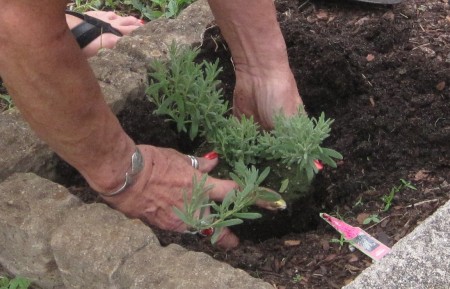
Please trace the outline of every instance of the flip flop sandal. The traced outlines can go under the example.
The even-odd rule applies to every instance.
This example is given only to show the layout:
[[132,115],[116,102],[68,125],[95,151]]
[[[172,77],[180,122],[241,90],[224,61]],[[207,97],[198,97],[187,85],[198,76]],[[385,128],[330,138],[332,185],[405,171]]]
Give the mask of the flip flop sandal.
[[94,40],[98,37],[104,33],[111,33],[119,37],[123,36],[121,32],[114,28],[108,23],[101,20],[88,15],[66,10],[65,13],[74,16],[83,20],[80,24],[70,30],[75,37],[75,38],[81,49],[85,47]]

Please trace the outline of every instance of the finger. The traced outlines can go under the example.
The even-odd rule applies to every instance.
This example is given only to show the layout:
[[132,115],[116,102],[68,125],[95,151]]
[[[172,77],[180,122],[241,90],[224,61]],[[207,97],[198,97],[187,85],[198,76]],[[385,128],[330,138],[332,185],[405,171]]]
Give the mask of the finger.
[[114,20],[119,18],[122,16],[120,16],[114,12],[110,11],[108,11],[107,13],[106,11],[105,17],[109,20]]
[[125,17],[121,17],[117,19],[116,19],[114,23],[117,25],[124,26],[141,26],[142,24],[142,22],[137,18],[133,16],[129,16]]
[[236,248],[239,244],[239,238],[234,234],[227,228],[223,228],[217,241],[215,245],[217,245],[217,246],[225,249],[229,249]]
[[[211,152],[206,154],[202,157],[201,158],[188,155],[186,159],[189,164],[193,167],[197,169],[201,172],[203,173],[207,173],[213,170],[217,165],[219,161],[218,158],[218,154],[214,152]],[[196,164],[198,164],[197,168]]]
[[138,28],[142,26],[143,25],[130,25],[126,26],[115,26],[113,27],[120,31],[123,35],[128,35],[132,32]]
[[108,20],[113,20],[119,18],[119,15],[111,11],[106,12],[104,11],[86,11],[85,14],[98,19],[108,22]]
[[213,151],[211,151],[203,156],[203,157],[198,159],[199,161],[199,170],[204,173],[207,173],[211,171],[218,165],[219,161],[219,157],[217,153]]

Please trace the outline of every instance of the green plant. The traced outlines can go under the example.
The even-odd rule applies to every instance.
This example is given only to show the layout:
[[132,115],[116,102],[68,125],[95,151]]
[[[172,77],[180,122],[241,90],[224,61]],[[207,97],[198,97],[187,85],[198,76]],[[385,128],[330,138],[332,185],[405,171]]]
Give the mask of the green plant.
[[382,210],[384,212],[388,211],[392,205],[395,195],[404,189],[407,188],[414,190],[416,190],[416,187],[415,187],[409,182],[403,179],[401,179],[400,178],[401,184],[397,186],[393,186],[390,190],[389,194],[387,194],[381,197],[381,199],[384,203],[384,206]]
[[140,11],[141,15],[151,20],[159,18],[171,18],[175,17],[186,7],[190,4],[194,2],[194,0],[149,0],[145,1],[139,0],[127,0],[136,10]]
[[[241,162],[235,166],[235,173],[230,174],[232,179],[239,185],[240,189],[235,189],[229,192],[220,205],[212,201],[210,203],[207,192],[212,188],[205,186],[207,175],[204,175],[200,181],[193,179],[193,188],[190,200],[186,191],[184,194],[184,205],[182,209],[174,208],[175,213],[188,227],[190,231],[197,232],[205,229],[214,228],[214,233],[211,238],[211,243],[215,243],[220,234],[222,228],[243,223],[243,219],[256,219],[261,217],[261,214],[248,211],[249,206],[253,205],[257,200],[262,200],[270,202],[274,202],[280,200],[280,196],[261,187],[260,186],[269,173],[270,168],[266,168],[261,174],[254,166],[249,169]],[[206,208],[211,208],[211,214],[205,215]]]
[[[287,174],[279,177],[284,178],[280,191],[286,191],[285,196],[291,199],[299,198],[306,191],[318,169],[315,162],[319,160],[331,166],[336,167],[335,159],[341,159],[342,155],[331,149],[320,147],[323,140],[329,136],[332,120],[326,120],[323,112],[318,119],[308,117],[301,106],[297,115],[289,117],[277,115],[274,120],[275,126],[273,131],[261,133],[259,126],[250,118],[237,119],[233,116],[225,117],[228,110],[228,103],[223,99],[222,92],[218,87],[220,82],[216,79],[221,70],[218,66],[218,61],[212,64],[204,61],[199,64],[194,62],[200,50],[172,44],[169,49],[169,61],[156,60],[151,65],[152,71],[149,75],[151,84],[147,89],[148,99],[156,105],[155,114],[168,116],[176,125],[178,132],[187,132],[192,140],[199,136],[203,137],[227,162],[236,173],[230,176],[237,182],[237,178],[244,177],[242,188],[245,196],[255,196],[244,188],[257,179],[246,179],[245,170],[246,166],[263,164],[277,167],[278,171]],[[201,186],[192,190],[191,206],[186,197],[184,210],[175,210],[180,218],[196,231],[206,229],[219,223],[218,227],[234,225],[243,222],[239,218],[227,219],[245,209],[248,205],[236,205],[247,198],[241,199],[242,192],[232,191],[219,207],[216,203],[204,203],[200,193],[204,193]],[[193,213],[204,207],[210,207],[219,213],[197,219]],[[256,215],[243,213],[242,217],[256,217]],[[266,176],[264,171],[262,181]]]
[[223,115],[228,111],[228,103],[223,100],[222,92],[217,86],[221,83],[216,79],[221,70],[218,66],[218,61],[211,63],[204,61],[200,64],[196,64],[194,61],[199,52],[199,49],[191,49],[187,47],[183,47],[172,44],[169,49],[170,62],[166,63],[158,60],[152,63],[152,68],[155,72],[150,73],[151,83],[146,92],[150,101],[154,103],[157,107],[154,113],[161,115],[167,115],[174,121],[179,132],[187,132],[192,140],[199,135],[204,136],[208,131],[212,131],[220,121],[224,121]]
[[24,278],[20,277],[16,277],[12,279],[10,279],[6,277],[0,276],[0,289],[28,289],[31,283],[30,281]]
[[331,214],[332,216],[337,218],[343,221],[345,221],[346,215],[347,217],[350,212],[345,212],[342,214],[341,215],[339,207],[337,207],[336,212],[335,212]]
[[14,106],[14,104],[11,97],[8,95],[4,94],[0,94],[0,104],[1,102],[5,103],[6,110],[12,109]]
[[355,203],[353,206],[353,208],[355,208],[363,205],[364,204],[362,200],[362,197],[360,197]]
[[340,247],[344,246],[345,243],[351,243],[345,239],[344,235],[341,234],[339,239],[335,238],[333,238],[328,242],[333,243],[338,243]]
[[204,61],[200,65],[194,62],[199,50],[186,47],[179,47],[172,43],[169,52],[170,61],[166,63],[160,60],[152,62],[151,84],[147,90],[148,97],[157,107],[156,114],[169,116],[176,124],[178,131],[188,132],[191,140],[199,135],[204,136],[225,158],[232,167],[235,162],[242,161],[247,164],[255,164],[262,159],[280,161],[288,166],[293,166],[310,181],[318,170],[313,162],[319,160],[331,166],[336,167],[335,159],[342,159],[342,155],[331,149],[320,147],[323,140],[329,136],[332,120],[326,120],[323,113],[319,118],[308,118],[301,107],[299,112],[296,116],[286,117],[280,114],[275,117],[275,126],[273,131],[261,134],[258,125],[254,123],[252,118],[243,118],[240,122],[233,117],[225,118],[225,114],[228,110],[228,103],[223,100],[222,91],[217,88],[220,83],[216,78],[222,69],[218,67],[218,61],[212,64]]
[[72,10],[77,12],[82,13],[92,10],[98,10],[104,8],[116,9],[117,5],[123,2],[124,1],[116,0],[74,0],[73,6]]
[[337,163],[332,159],[343,159],[342,155],[334,150],[326,148],[320,146],[324,139],[328,137],[330,132],[330,126],[333,120],[326,120],[323,112],[318,119],[314,118],[309,118],[304,112],[301,106],[297,115],[292,117],[288,117],[281,114],[276,115],[274,119],[274,129],[269,132],[265,132],[259,141],[264,158],[279,160],[286,165],[297,168],[299,175],[306,175],[308,183],[312,181],[314,174],[318,173],[318,169],[313,161],[319,160],[328,165],[335,168]]
[[294,283],[298,283],[302,281],[303,280],[303,276],[299,275],[301,274],[296,274],[296,275],[292,277],[292,282]]
[[371,223],[371,222],[375,223],[379,223],[380,221],[379,216],[376,214],[375,214],[368,216],[364,221],[363,219],[363,224],[366,225]]
[[230,116],[215,126],[219,129],[207,131],[207,141],[213,145],[215,151],[221,155],[231,166],[240,161],[244,162],[246,164],[257,164],[261,153],[261,146],[258,145],[260,134],[259,125],[253,121],[253,117],[247,118],[243,116],[240,120],[233,116]]
[[161,18],[172,18],[178,16],[180,12],[190,4],[194,2],[194,0],[74,0],[72,8],[74,11],[82,13],[91,10],[101,10],[105,9],[110,10],[114,10],[119,9],[128,13],[132,10],[138,11],[142,17],[145,17],[150,20]]

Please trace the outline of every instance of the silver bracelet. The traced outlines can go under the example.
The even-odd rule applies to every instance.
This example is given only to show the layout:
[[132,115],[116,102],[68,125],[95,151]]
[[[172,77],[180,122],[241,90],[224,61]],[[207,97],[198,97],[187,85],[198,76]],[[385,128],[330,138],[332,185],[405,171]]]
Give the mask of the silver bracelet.
[[125,174],[125,181],[123,185],[122,185],[118,188],[110,192],[106,193],[100,193],[101,195],[105,197],[109,197],[117,195],[124,191],[129,187],[135,183],[136,176],[141,172],[144,166],[144,160],[142,155],[139,149],[136,146],[136,149],[131,158],[131,163],[130,167]]

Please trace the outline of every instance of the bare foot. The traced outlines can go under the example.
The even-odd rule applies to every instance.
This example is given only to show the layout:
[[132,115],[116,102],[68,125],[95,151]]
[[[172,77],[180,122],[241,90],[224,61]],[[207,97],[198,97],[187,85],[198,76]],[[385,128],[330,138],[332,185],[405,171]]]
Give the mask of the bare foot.
[[273,128],[273,116],[281,111],[285,115],[293,115],[297,113],[298,109],[302,102],[293,74],[289,68],[269,70],[262,74],[262,69],[257,72],[250,72],[251,69],[247,69],[241,66],[236,68],[236,84],[234,94],[234,102],[233,113],[238,117],[244,115],[248,117],[253,116],[255,121],[259,123],[263,128],[268,130]]
[[[84,14],[94,17],[110,24],[116,29],[120,31],[123,35],[127,35],[139,27],[143,26],[143,22],[139,19],[135,17],[131,16],[125,17],[120,16],[113,12],[97,11],[89,11]],[[98,50],[102,48],[113,48],[121,37],[110,33],[104,33],[86,46],[82,49],[86,57],[91,57],[97,54]],[[71,29],[75,27],[80,24],[83,20],[77,17],[70,15],[66,14],[66,20],[68,24]]]

